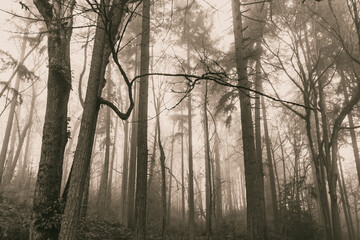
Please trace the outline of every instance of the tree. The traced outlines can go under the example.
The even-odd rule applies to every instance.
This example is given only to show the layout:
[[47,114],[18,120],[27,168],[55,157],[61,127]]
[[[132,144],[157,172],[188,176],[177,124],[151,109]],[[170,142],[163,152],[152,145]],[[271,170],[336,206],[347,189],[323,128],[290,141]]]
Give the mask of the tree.
[[[43,0],[33,0],[34,3],[41,15],[49,32],[48,37],[48,88],[46,109],[42,140],[41,154],[33,202],[33,213],[31,218],[30,231],[30,239],[57,239],[59,228],[57,217],[59,209],[59,202],[62,172],[62,168],[65,146],[68,138],[67,127],[68,122],[67,113],[68,102],[71,85],[70,44],[73,23],[72,14],[75,4],[75,0],[69,0],[62,2]],[[61,7],[66,3],[66,8]]]
[[[252,121],[251,105],[249,95],[249,91],[243,89],[239,91],[240,106],[243,146],[245,169],[246,190],[247,210],[247,227],[250,239],[267,239],[265,214],[264,189],[262,163],[256,156],[254,141],[254,133]],[[249,82],[247,72],[247,65],[244,54],[242,16],[240,9],[240,2],[237,0],[231,0],[232,5],[233,23],[235,42],[235,49],[236,69],[238,77],[238,84],[243,87],[249,88],[250,83]]]
[[[138,129],[138,135],[137,139],[138,143],[137,173],[135,207],[135,240],[146,240],[146,222],[147,188],[147,165],[148,159],[147,136],[148,100],[148,76],[144,76],[140,78],[139,95]],[[145,75],[149,73],[149,60],[150,30],[150,0],[143,0],[142,23],[141,46],[140,71],[140,75]]]

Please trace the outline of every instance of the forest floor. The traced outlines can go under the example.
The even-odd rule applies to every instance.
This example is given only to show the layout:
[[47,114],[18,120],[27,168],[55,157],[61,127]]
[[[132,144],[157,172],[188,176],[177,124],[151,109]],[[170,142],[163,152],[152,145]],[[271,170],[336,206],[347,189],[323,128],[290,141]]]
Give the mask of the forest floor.
[[[19,192],[11,190],[9,190],[0,194],[0,240],[27,240],[29,235],[29,223],[32,206],[31,205],[32,192],[26,191]],[[90,216],[81,226],[78,233],[78,240],[129,240],[133,239],[131,231],[125,227],[114,217],[110,217],[101,219]],[[230,216],[227,220],[223,220],[220,226],[215,228],[211,240],[246,240],[248,239],[245,233],[245,229],[236,226],[244,226],[244,224],[230,219],[236,219]],[[176,221],[174,219],[174,223],[169,226],[167,232],[167,240],[175,240],[186,239],[186,232],[182,231]],[[161,240],[159,228],[150,225],[147,235],[149,240]],[[207,239],[203,230],[204,227],[201,223],[197,230],[197,240]],[[280,240],[291,239],[275,236],[269,238],[269,240]]]

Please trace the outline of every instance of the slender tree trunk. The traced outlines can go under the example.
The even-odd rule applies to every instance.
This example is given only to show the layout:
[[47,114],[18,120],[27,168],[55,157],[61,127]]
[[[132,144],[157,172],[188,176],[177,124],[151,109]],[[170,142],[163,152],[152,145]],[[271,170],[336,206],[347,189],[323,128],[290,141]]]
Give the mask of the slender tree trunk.
[[[148,185],[148,189],[151,190],[151,186],[153,178],[154,177],[153,174],[156,163],[156,149],[158,138],[158,131],[159,125],[158,127],[158,122],[156,121],[155,125],[154,140],[153,144],[152,153],[150,159],[150,165],[149,176]],[[154,110],[157,111],[157,110],[158,109]]]
[[[0,155],[0,186],[2,185],[2,181],[7,153],[11,135],[11,132],[13,124],[15,113],[15,109],[17,105],[17,94],[14,94],[10,107],[9,112],[8,118],[5,130],[4,138],[2,144]],[[20,62],[23,62],[24,59],[27,42],[27,41],[24,36],[21,47],[20,54]],[[14,89],[19,91],[20,83],[20,78],[21,80],[19,73],[17,73],[16,78]],[[15,136],[16,135],[11,136],[14,138]]]
[[[138,143],[137,176],[136,187],[135,210],[135,233],[134,240],[146,240],[146,216],[147,194],[147,164],[148,158],[147,131],[148,123],[147,125],[148,109],[148,76],[143,76],[140,80],[139,100],[138,129]],[[150,0],[143,0],[142,23],[141,53],[140,76],[149,73],[149,59],[150,29]]]
[[341,196],[341,200],[343,207],[347,229],[348,236],[349,240],[351,240],[355,239],[355,232],[353,227],[353,223],[351,215],[350,204],[349,206],[348,196],[344,179],[341,161],[339,161],[340,173],[340,178],[338,179],[340,192]]
[[192,137],[192,97],[190,92],[188,95],[188,100],[187,104],[188,110],[188,149],[189,153],[188,158],[189,173],[188,182],[188,206],[189,210],[188,217],[188,239],[190,240],[194,240],[195,238],[195,226],[194,199],[193,172],[193,158]]
[[[109,192],[108,183],[109,176],[110,154],[110,120],[111,122],[110,115],[110,109],[108,106],[105,111],[106,111],[105,124],[106,133],[105,138],[105,154],[103,168],[100,183],[98,195],[98,200],[97,204],[98,214],[99,217],[104,217],[108,210],[108,208],[107,201]],[[107,70],[108,85],[107,86],[107,99],[110,99],[111,91],[110,83],[111,79],[111,64],[109,64]]]
[[[354,126],[354,122],[352,113],[350,112],[347,116],[349,124],[349,130],[352,144],[353,150],[356,165],[358,180],[359,187],[360,185],[360,160],[359,149],[355,131]],[[345,102],[349,102],[349,97],[346,85],[346,79],[342,72],[340,72],[343,82],[343,90],[344,94]]]
[[162,203],[162,230],[161,239],[164,240],[166,239],[167,218],[167,214],[166,195],[166,182],[165,161],[165,154],[161,140],[160,121],[160,100],[158,97],[157,102],[157,108],[156,106],[157,111],[156,116],[157,116],[158,134],[158,140],[160,152],[160,157],[161,175],[162,183],[161,187]]
[[[135,184],[136,174],[137,152],[137,147],[138,123],[139,93],[138,84],[139,83],[135,82],[134,89],[134,94],[135,108],[133,112],[131,132],[131,141],[129,171],[129,179],[127,203],[128,207],[127,214],[128,214],[127,223],[128,228],[134,229],[134,221],[135,211],[134,207],[135,197]],[[138,52],[136,48],[135,59],[135,75],[137,74]]]
[[[242,134],[245,172],[246,186],[247,210],[247,227],[250,239],[267,239],[264,194],[264,187],[262,163],[256,156],[254,141],[254,135],[251,110],[251,104],[248,90],[243,89],[239,92],[241,115]],[[235,43],[235,48],[236,66],[239,82],[239,86],[249,88],[250,84],[248,80],[247,71],[247,65],[244,58],[243,41],[243,37],[242,16],[240,10],[240,2],[237,0],[231,0],[232,7]]]
[[[333,238],[337,240],[342,240],[341,225],[339,213],[339,209],[337,199],[338,201],[337,192],[337,180],[338,176],[337,167],[331,166],[332,170],[330,174],[328,173],[329,192],[330,196],[331,204],[331,213],[333,228]],[[337,166],[337,160],[336,160],[338,152],[338,150],[337,139],[332,145],[331,149],[332,151],[332,164],[336,164]]]
[[212,195],[211,190],[212,192],[211,181],[211,172],[210,153],[210,149],[208,123],[207,111],[208,91],[207,80],[205,83],[204,101],[203,108],[204,133],[204,140],[205,148],[204,146],[205,153],[204,151],[205,157],[205,181],[206,203],[206,234],[209,238],[212,234]]
[[[265,102],[263,97],[261,97],[262,112],[263,118],[264,129],[266,146],[267,157],[267,161],[269,172],[269,176],[271,192],[272,202],[272,208],[274,219],[274,223],[275,231],[278,232],[280,231],[279,223],[278,204],[275,182],[275,176],[274,172],[272,155],[271,150],[271,139],[270,141],[268,126],[267,122],[266,109]],[[259,69],[260,71],[260,66]]]
[[214,190],[215,198],[215,202],[216,206],[215,209],[215,213],[217,225],[221,222],[222,218],[222,203],[223,205],[222,196],[222,178],[221,173],[220,154],[220,148],[219,150],[220,140],[218,134],[218,132],[216,132],[215,139],[215,144],[214,148],[215,154],[215,192]]
[[[185,189],[184,170],[184,124],[182,120],[181,122],[181,185],[182,183],[181,190],[181,213],[182,221],[181,221],[183,228],[185,224]],[[181,116],[183,116],[183,108],[181,104]]]
[[[168,226],[170,224],[171,216],[171,209],[172,189],[172,181],[173,175],[172,177],[173,166],[174,150],[174,146],[175,138],[172,138],[171,140],[171,148],[170,153],[171,151],[170,162],[170,167],[169,172],[170,170],[169,179],[168,195],[167,212],[167,222]],[[176,124],[173,124],[172,131],[172,137],[174,136],[174,125]]]
[[112,185],[113,177],[114,165],[116,149],[115,150],[117,135],[118,123],[118,119],[115,119],[116,122],[114,131],[115,131],[114,135],[114,139],[113,144],[110,144],[113,146],[112,149],[110,164],[109,169],[108,188],[108,192],[106,202],[107,202],[108,210],[113,210],[111,209],[112,205]]
[[127,225],[126,219],[127,213],[127,202],[128,172],[129,158],[128,147],[129,135],[128,137],[129,131],[129,124],[127,120],[123,122],[124,128],[124,138],[123,142],[124,144],[122,173],[123,173],[122,178],[121,186],[120,209],[120,217],[124,225]]

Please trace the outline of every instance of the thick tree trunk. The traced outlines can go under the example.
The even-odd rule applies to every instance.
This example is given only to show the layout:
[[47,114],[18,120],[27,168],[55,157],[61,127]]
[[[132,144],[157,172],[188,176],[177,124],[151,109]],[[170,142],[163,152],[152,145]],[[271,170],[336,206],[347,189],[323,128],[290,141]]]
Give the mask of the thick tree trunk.
[[[68,8],[62,9],[57,2],[52,6],[48,1],[34,0],[34,3],[43,17],[49,31],[48,38],[48,64],[49,70],[47,88],[47,100],[42,139],[41,154],[33,202],[33,212],[30,225],[30,239],[57,239],[59,231],[59,222],[54,220],[49,224],[49,219],[57,219],[57,215],[59,210],[59,202],[62,174],[63,161],[65,146],[68,139],[67,126],[67,109],[71,84],[70,46],[70,42],[72,31],[72,13],[75,1],[66,1]],[[58,16],[70,17],[65,24],[60,24]]]
[[[247,227],[250,239],[267,239],[264,195],[263,171],[262,162],[257,159],[255,150],[253,124],[251,110],[251,104],[248,90],[242,89],[239,92],[241,115],[242,134],[245,172],[247,207]],[[232,7],[235,43],[235,48],[236,66],[239,82],[239,86],[249,88],[250,84],[248,80],[247,71],[247,65],[244,59],[242,16],[240,10],[240,4],[239,0],[231,0]]]
[[[106,68],[111,51],[106,35],[114,38],[122,18],[123,11],[126,1],[121,1],[112,5],[112,14],[113,18],[109,35],[106,34],[103,18],[99,16],[97,22],[97,27],[95,35],[93,55],[92,56],[89,78],[80,130],[79,134],[77,147],[75,152],[73,164],[73,171],[71,172],[68,198],[66,202],[64,213],[62,217],[60,235],[59,239],[76,239],[76,231],[78,226],[80,215],[81,203],[85,185],[86,176],[89,170],[96,126],[99,107],[99,96],[101,96],[101,92],[104,85],[104,78]],[[103,7],[105,2],[101,1]]]
[[[147,169],[148,155],[147,132],[148,126],[147,122],[148,112],[148,76],[140,77],[139,102],[138,125],[138,147],[137,156],[138,154],[137,163],[136,193],[135,204],[135,231],[134,240],[146,240],[146,216],[147,194]],[[140,76],[149,73],[149,60],[150,30],[150,0],[143,0],[142,20],[141,51]]]

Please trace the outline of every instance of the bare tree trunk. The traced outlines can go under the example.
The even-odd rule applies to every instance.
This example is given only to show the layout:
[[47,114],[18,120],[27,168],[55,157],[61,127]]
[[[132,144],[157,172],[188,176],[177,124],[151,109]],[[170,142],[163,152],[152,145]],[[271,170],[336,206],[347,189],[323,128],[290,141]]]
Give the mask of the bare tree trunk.
[[350,207],[348,197],[346,186],[344,179],[342,165],[341,160],[339,161],[340,173],[340,178],[338,179],[339,183],[340,192],[341,196],[341,200],[345,217],[347,227],[348,235],[349,240],[355,240],[356,238],[352,220]]
[[193,174],[193,163],[192,132],[192,97],[190,92],[188,95],[188,100],[187,104],[188,110],[188,148],[189,152],[188,159],[189,172],[188,183],[188,206],[189,210],[188,221],[188,239],[190,240],[194,240],[195,238],[195,222],[194,218],[195,213],[194,212],[194,188],[193,183],[194,179]]
[[[184,167],[184,124],[182,120],[181,122],[181,185],[181,207],[182,227],[184,227],[185,223],[185,192]],[[181,104],[181,116],[183,116],[183,108]]]
[[[257,158],[255,149],[253,125],[251,110],[251,104],[248,90],[243,89],[239,92],[241,115],[242,134],[245,172],[246,186],[247,208],[247,227],[250,239],[253,240],[267,239],[266,226],[266,217],[264,197],[264,187],[262,162]],[[235,47],[236,66],[238,77],[238,84],[242,87],[249,88],[250,84],[248,80],[247,71],[247,65],[244,57],[243,42],[243,38],[242,15],[240,11],[240,2],[237,0],[232,0],[233,25],[234,29]]]
[[[169,172],[170,170],[169,179],[168,195],[167,212],[167,222],[168,226],[170,224],[171,216],[171,208],[172,188],[172,181],[173,175],[172,177],[173,166],[174,150],[174,146],[175,138],[172,138],[171,140],[171,148],[170,153],[171,151],[170,161],[170,165]],[[174,136],[174,125],[176,124],[173,124],[172,131],[172,137]]]
[[222,178],[221,173],[220,154],[219,146],[220,144],[220,140],[218,134],[218,132],[216,132],[215,139],[215,144],[214,148],[215,154],[215,192],[214,190],[215,198],[215,202],[216,206],[215,209],[215,213],[217,225],[219,224],[222,219],[222,203],[223,205],[222,196]]
[[206,202],[206,235],[211,238],[212,232],[212,197],[211,176],[210,149],[208,123],[207,111],[208,91],[207,80],[205,83],[204,101],[203,108],[204,133],[204,140],[205,148],[204,146],[205,153],[204,151],[205,157],[205,182]]
[[[262,112],[263,118],[264,129],[266,146],[267,158],[268,167],[269,171],[269,176],[271,192],[272,202],[272,207],[274,219],[274,223],[275,231],[278,232],[280,231],[279,222],[278,205],[277,200],[277,196],[275,182],[275,177],[274,172],[272,155],[271,148],[271,139],[270,141],[268,126],[267,122],[266,109],[265,102],[263,97],[261,97]],[[259,69],[260,71],[260,66]]]
[[[131,141],[129,171],[127,204],[128,208],[127,213],[128,214],[127,223],[128,228],[134,229],[134,221],[135,211],[134,207],[135,193],[136,166],[137,160],[137,149],[138,121],[139,95],[137,82],[135,82],[134,89],[134,94],[135,108],[133,113],[131,131]],[[137,50],[136,49],[135,58],[135,75],[137,74],[138,56]]]
[[[356,165],[358,180],[359,187],[360,185],[360,160],[359,149],[355,131],[354,128],[354,122],[352,113],[350,112],[347,116],[349,124],[350,137],[351,137],[352,144],[353,150]],[[343,73],[340,70],[340,74],[343,82],[343,90],[344,94],[345,102],[349,102],[349,97],[346,84],[346,79]]]
[[166,182],[165,161],[165,154],[161,140],[160,121],[160,100],[158,97],[157,102],[157,108],[156,106],[157,111],[156,116],[157,116],[158,134],[158,138],[160,153],[160,160],[161,172],[162,184],[161,188],[162,202],[162,230],[161,239],[164,240],[166,239],[167,218],[167,214],[166,195]]
[[[0,187],[2,184],[2,180],[4,171],[5,163],[9,145],[11,134],[15,113],[15,109],[17,105],[17,94],[14,93],[14,95],[11,101],[8,118],[5,130],[4,138],[2,144],[0,155]],[[23,37],[20,53],[20,62],[23,62],[24,59],[27,42],[25,36]],[[20,84],[20,78],[19,74],[17,74],[14,88],[15,90],[19,90]],[[15,136],[16,135],[11,136],[14,138]]]
[[[110,155],[110,120],[111,122],[110,115],[110,109],[109,107],[104,111],[106,111],[105,124],[106,133],[105,140],[105,154],[103,168],[100,183],[98,195],[98,200],[97,204],[98,214],[99,217],[104,217],[108,210],[108,196],[110,189],[109,191],[108,184],[109,175]],[[107,88],[107,99],[110,99],[111,91],[110,83],[111,81],[111,64],[109,64],[107,70],[107,79],[108,77],[107,83],[108,81]]]
[[[148,154],[147,133],[148,123],[147,125],[148,109],[148,76],[143,76],[140,80],[139,100],[138,129],[138,143],[137,176],[136,187],[135,210],[135,233],[134,240],[146,240],[146,216],[147,194],[147,168]],[[150,29],[150,0],[143,0],[142,23],[141,52],[140,75],[142,75],[149,73],[149,59]]]
[[123,173],[122,178],[121,186],[120,209],[120,217],[124,225],[127,225],[126,219],[127,213],[127,206],[128,206],[127,202],[128,172],[129,158],[128,147],[129,135],[128,137],[129,131],[129,124],[127,120],[123,122],[124,128],[124,138],[123,142],[124,144],[122,173]]
[[118,125],[118,119],[115,119],[116,122],[114,131],[115,131],[114,135],[114,139],[113,144],[110,144],[113,146],[112,149],[110,165],[109,171],[108,186],[108,192],[106,202],[107,202],[108,210],[113,210],[111,209],[112,205],[112,185],[114,166],[115,156],[116,150],[115,146],[116,146],[117,133]]
[[[54,221],[49,228],[49,224],[44,224],[50,219],[54,219],[59,210],[59,202],[62,174],[62,170],[65,146],[68,140],[67,125],[67,109],[71,84],[70,43],[72,32],[72,14],[75,3],[74,0],[66,1],[67,8],[62,8],[63,3],[54,2],[52,5],[48,1],[38,0],[34,0],[35,5],[44,19],[49,31],[48,38],[48,66],[49,70],[47,88],[47,100],[42,139],[41,153],[33,202],[33,211],[30,224],[30,239],[57,239],[59,232],[59,222]],[[58,24],[60,15],[68,20],[63,24]]]
[[[96,126],[99,107],[99,97],[105,84],[104,79],[106,68],[111,51],[111,46],[105,41],[109,41],[109,36],[113,42],[122,18],[124,7],[127,1],[122,1],[114,3],[111,9],[113,15],[112,24],[106,23],[112,27],[106,35],[103,19],[101,16],[98,17],[94,43],[94,47],[90,69],[88,85],[86,94],[77,147],[75,152],[73,164],[73,170],[70,176],[70,181],[68,197],[66,201],[65,210],[61,221],[60,240],[67,239],[75,239],[77,227],[79,222],[81,203],[85,185],[86,176],[89,170]],[[100,4],[106,9],[104,0]]]

